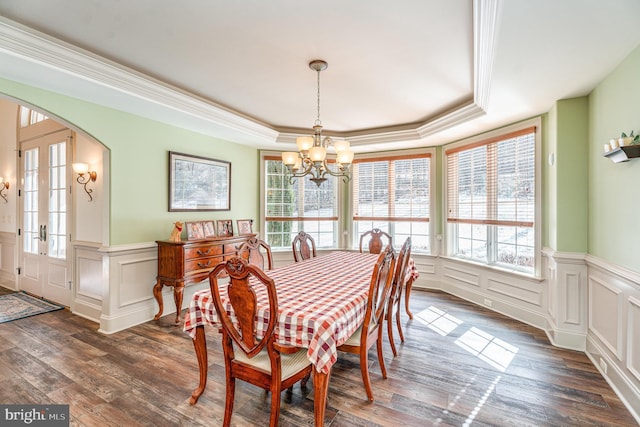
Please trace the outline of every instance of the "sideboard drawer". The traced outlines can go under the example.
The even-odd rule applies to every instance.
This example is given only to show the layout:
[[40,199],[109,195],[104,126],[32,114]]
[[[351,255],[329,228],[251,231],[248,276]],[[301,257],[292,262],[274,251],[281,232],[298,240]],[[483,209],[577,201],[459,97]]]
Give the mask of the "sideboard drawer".
[[218,255],[222,255],[223,251],[223,245],[208,244],[199,246],[186,247],[184,251],[185,253],[185,260],[200,258],[210,257]]
[[189,275],[201,273],[204,270],[212,270],[216,265],[224,260],[222,256],[217,257],[199,258],[185,261],[185,271],[187,276]]

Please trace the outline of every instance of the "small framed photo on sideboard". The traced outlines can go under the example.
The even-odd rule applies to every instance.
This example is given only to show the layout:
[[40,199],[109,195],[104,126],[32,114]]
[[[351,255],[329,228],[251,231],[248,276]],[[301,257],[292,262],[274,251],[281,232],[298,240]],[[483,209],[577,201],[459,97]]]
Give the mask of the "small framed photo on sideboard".
[[244,219],[242,220],[237,220],[237,224],[238,234],[241,235],[253,234],[252,227],[253,219]]
[[233,236],[233,229],[232,220],[218,220],[217,223],[218,236]]
[[203,224],[204,237],[206,238],[215,237],[216,235],[216,230],[213,221],[205,221],[201,224]]
[[204,228],[202,222],[186,222],[187,236],[188,240],[192,240],[201,239],[205,238]]

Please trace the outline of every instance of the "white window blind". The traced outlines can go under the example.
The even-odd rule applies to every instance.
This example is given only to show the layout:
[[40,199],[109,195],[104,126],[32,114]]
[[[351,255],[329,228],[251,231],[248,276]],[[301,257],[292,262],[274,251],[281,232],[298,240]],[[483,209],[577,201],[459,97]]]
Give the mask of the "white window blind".
[[430,177],[430,153],[412,155],[388,157],[361,158],[354,161],[353,170],[353,204],[352,208],[354,225],[353,247],[359,244],[359,235],[373,228],[379,228],[392,235],[394,246],[399,247],[407,237],[411,236],[413,249],[429,251],[429,233]]
[[447,223],[456,225],[454,254],[485,262],[515,265],[527,270],[533,270],[535,241],[534,236],[536,202],[535,187],[535,128],[528,128],[480,142],[446,150],[447,164]]

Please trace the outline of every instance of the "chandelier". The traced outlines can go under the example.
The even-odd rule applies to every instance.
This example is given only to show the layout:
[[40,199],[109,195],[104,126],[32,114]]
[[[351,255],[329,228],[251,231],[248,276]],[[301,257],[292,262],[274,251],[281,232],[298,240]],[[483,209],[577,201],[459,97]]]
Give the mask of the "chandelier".
[[[288,169],[291,184],[297,178],[311,175],[310,179],[319,187],[326,179],[327,174],[338,177],[342,177],[344,182],[348,182],[351,178],[350,166],[353,160],[354,153],[350,149],[350,143],[344,140],[334,141],[329,136],[322,138],[322,126],[320,118],[320,72],[326,69],[328,65],[326,61],[320,60],[314,60],[309,63],[309,68],[317,72],[317,117],[313,127],[314,135],[297,137],[296,142],[299,152],[282,152],[282,160]],[[330,169],[327,164],[327,149],[332,146],[336,153],[335,170]]]

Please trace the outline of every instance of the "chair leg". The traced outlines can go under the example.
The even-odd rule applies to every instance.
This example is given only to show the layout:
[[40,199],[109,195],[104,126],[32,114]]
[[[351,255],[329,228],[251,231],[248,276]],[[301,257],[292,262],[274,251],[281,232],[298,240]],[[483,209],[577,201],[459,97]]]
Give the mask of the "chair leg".
[[387,312],[386,320],[387,322],[387,330],[389,341],[393,354],[394,357],[396,357],[397,353],[394,341],[393,332],[393,313],[392,315],[393,308],[393,304],[388,307],[391,308],[391,313]]
[[208,375],[208,358],[206,344],[206,338],[204,332],[204,326],[201,325],[196,328],[196,336],[193,340],[194,348],[195,350],[199,368],[199,385],[193,392],[190,401],[190,405],[195,405],[205,389]]
[[280,407],[281,395],[281,391],[280,384],[273,384],[271,392],[271,407],[270,422],[269,427],[277,427],[278,425]]
[[380,333],[378,337],[378,339],[376,343],[378,358],[383,378],[385,379],[387,378],[387,374],[384,360],[382,342],[382,329],[380,329]]
[[223,427],[230,427],[234,403],[235,387],[235,378],[231,377],[232,378],[227,378],[227,383],[225,403],[225,410],[223,423]]
[[396,314],[396,323],[400,338],[402,343],[406,342],[405,341],[401,324],[400,311],[399,309]]
[[360,350],[360,364],[361,372],[366,393],[369,401],[373,402],[374,399],[373,396],[368,367],[368,352],[365,345],[361,345]]
[[405,339],[403,333],[403,331],[401,325],[401,312],[400,314],[401,308],[400,299],[398,299],[398,301],[396,309],[396,323],[399,334],[401,340],[404,344]]
[[310,380],[311,372],[309,372],[301,381],[301,386],[302,388],[306,388],[309,378]]
[[401,313],[402,299],[402,295],[403,287],[399,287],[398,294],[396,300],[395,299],[394,304],[396,307],[397,312],[396,313],[396,322],[399,333],[401,339],[401,343],[405,341],[401,325]]
[[406,284],[405,299],[405,308],[406,312],[411,320],[413,320],[413,315],[409,308],[409,302],[411,290],[412,289],[413,279],[409,279]]

